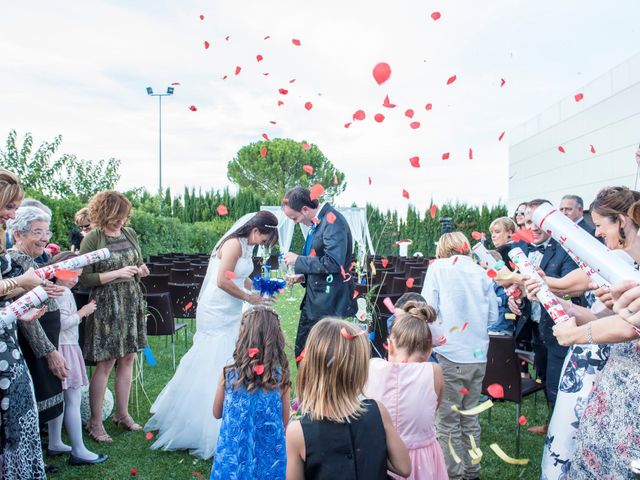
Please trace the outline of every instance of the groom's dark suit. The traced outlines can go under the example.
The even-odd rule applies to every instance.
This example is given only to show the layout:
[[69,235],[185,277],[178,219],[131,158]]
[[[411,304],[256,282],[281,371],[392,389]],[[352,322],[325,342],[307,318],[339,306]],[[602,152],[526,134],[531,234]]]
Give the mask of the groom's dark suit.
[[313,236],[308,255],[299,256],[295,264],[295,273],[304,274],[306,291],[301,304],[301,315],[296,339],[295,352],[296,358],[303,349],[310,329],[320,320],[328,316],[347,317],[354,315],[356,311],[356,304],[353,298],[354,284],[349,275],[349,269],[352,259],[352,237],[349,226],[345,218],[329,204],[325,204],[317,215],[319,222],[309,234]]

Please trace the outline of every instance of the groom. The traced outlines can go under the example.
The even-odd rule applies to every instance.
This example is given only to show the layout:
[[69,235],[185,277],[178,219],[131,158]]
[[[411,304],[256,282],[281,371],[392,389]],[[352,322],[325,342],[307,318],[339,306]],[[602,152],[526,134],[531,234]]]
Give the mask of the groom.
[[349,273],[352,257],[352,237],[348,223],[342,215],[328,203],[321,203],[316,199],[311,199],[310,191],[303,187],[294,187],[285,194],[282,206],[285,215],[296,223],[303,223],[311,228],[307,237],[302,255],[289,252],[285,254],[284,259],[287,265],[295,267],[295,273],[299,275],[293,279],[293,283],[303,282],[306,291],[300,307],[301,313],[296,339],[295,354],[297,358],[303,350],[310,329],[321,319],[329,316],[344,317],[354,316],[356,309],[356,304],[353,298],[354,286]]

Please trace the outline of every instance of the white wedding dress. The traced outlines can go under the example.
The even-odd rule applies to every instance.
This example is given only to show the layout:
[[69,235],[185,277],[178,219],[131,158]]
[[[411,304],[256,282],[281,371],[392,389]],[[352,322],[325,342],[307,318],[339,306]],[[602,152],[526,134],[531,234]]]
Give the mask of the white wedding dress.
[[[215,249],[211,257],[198,302],[196,317],[196,332],[193,339],[193,345],[181,360],[173,377],[158,396],[151,408],[152,416],[144,427],[145,431],[159,431],[151,449],[176,450],[188,449],[191,454],[204,459],[210,459],[215,452],[221,421],[214,418],[212,412],[213,403],[218,382],[222,374],[223,367],[231,362],[239,329],[243,308],[243,301],[231,296],[217,286],[218,260]],[[244,288],[244,280],[253,272],[252,247],[248,245],[246,238],[239,238],[243,252],[236,264],[234,281],[240,288]]]

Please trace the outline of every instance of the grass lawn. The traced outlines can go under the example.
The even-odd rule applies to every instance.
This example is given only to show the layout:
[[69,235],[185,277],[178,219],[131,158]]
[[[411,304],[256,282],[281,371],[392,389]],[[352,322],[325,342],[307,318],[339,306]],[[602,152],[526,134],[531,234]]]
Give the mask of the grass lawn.
[[[107,453],[110,457],[108,461],[100,465],[88,467],[71,467],[66,464],[66,459],[49,459],[49,463],[61,467],[60,473],[49,476],[53,479],[103,480],[132,478],[131,470],[136,469],[136,478],[151,479],[184,479],[209,478],[211,462],[194,458],[184,452],[162,452],[150,450],[149,446],[154,440],[146,440],[144,432],[129,432],[114,426],[109,418],[105,423],[105,427],[114,440],[112,444],[97,444],[86,435],[85,440],[88,448],[98,453]],[[481,477],[487,479],[538,479],[540,474],[540,462],[544,438],[529,434],[524,426],[521,430],[521,449],[520,458],[528,458],[532,461],[526,466],[515,466],[504,463],[488,448],[491,443],[497,442],[508,455],[515,456],[515,405],[506,402],[496,404],[492,409],[491,424],[488,420],[488,412],[481,413],[483,459]],[[151,337],[150,344],[158,364],[154,367],[144,366],[144,390],[149,399],[153,400],[173,375],[170,343],[165,347],[165,338]],[[298,302],[287,302],[285,293],[276,306],[283,319],[283,326],[288,340],[293,348],[299,313]],[[150,404],[139,386],[137,390],[133,387],[130,412],[139,423],[144,424],[149,417]],[[533,396],[523,402],[522,413],[532,425],[541,423],[546,417],[543,395],[539,394],[537,412],[534,408]],[[186,352],[182,330],[176,339],[176,350],[178,359]],[[291,352],[290,359],[292,373],[295,377],[295,360]],[[302,289],[295,286],[297,300],[301,297]],[[193,332],[192,328],[188,335],[189,346]],[[210,382],[216,382],[218,378],[212,378]],[[109,386],[113,390],[113,383]]]

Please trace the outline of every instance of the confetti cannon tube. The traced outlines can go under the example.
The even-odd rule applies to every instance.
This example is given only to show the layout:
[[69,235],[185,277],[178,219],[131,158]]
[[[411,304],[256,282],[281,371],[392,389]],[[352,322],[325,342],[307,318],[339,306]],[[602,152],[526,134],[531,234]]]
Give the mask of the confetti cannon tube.
[[72,258],[65,260],[61,262],[43,267],[35,270],[35,273],[44,280],[53,277],[56,271],[61,270],[74,270],[82,268],[88,265],[96,263],[109,258],[111,253],[107,247],[102,249],[98,250]]
[[540,283],[540,291],[535,295],[555,323],[561,323],[569,320],[570,318],[542,278],[537,272],[524,253],[518,246],[509,251],[509,256],[522,274]]
[[632,280],[640,283],[640,273],[623,259],[615,254],[559,211],[549,204],[541,204],[535,211],[532,218],[538,227],[557,241],[567,251],[571,250],[573,254],[609,283],[614,284],[624,280]]
[[23,315],[31,309],[39,307],[42,303],[48,299],[48,295],[40,285],[22,296],[17,300],[1,310],[0,311],[0,325],[6,328],[13,324],[19,317]]
[[579,267],[589,278],[592,282],[597,284],[599,288],[608,288],[612,285],[600,275],[592,268],[584,262],[570,249],[563,245],[563,247],[567,253],[572,259]]
[[[496,272],[502,268],[499,264],[503,263],[495,260],[488,251],[482,242],[479,242],[471,248],[473,252],[478,258],[480,266],[486,270],[494,269]],[[519,288],[515,284],[504,288],[508,296],[515,297],[519,296],[521,292]]]

